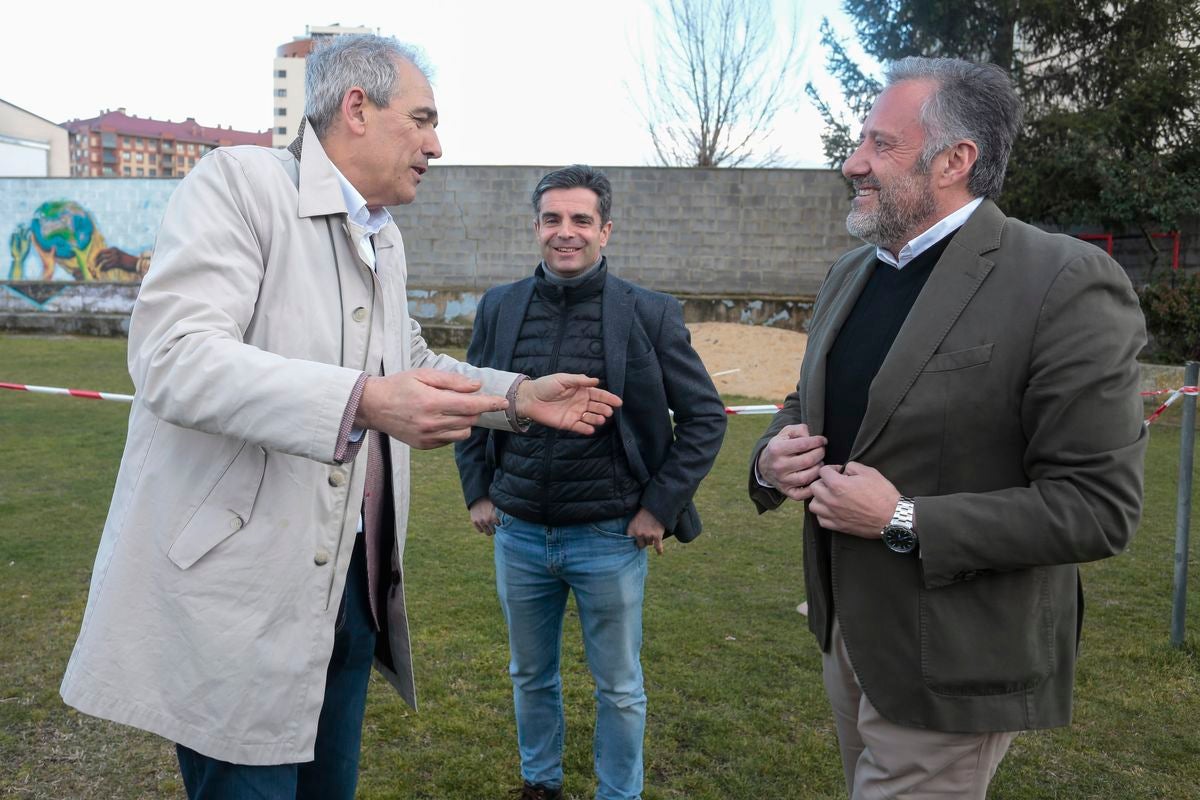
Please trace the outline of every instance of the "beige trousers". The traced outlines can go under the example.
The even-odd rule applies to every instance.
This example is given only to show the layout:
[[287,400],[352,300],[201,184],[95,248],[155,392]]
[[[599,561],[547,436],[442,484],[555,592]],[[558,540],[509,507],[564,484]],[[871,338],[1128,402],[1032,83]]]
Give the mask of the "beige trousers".
[[897,725],[882,717],[862,691],[852,668],[839,625],[835,620],[830,653],[823,654],[823,674],[826,691],[833,708],[846,784],[851,800],[924,800],[931,798],[962,800],[984,800],[989,783],[1016,734],[1012,732],[980,733],[947,733]]

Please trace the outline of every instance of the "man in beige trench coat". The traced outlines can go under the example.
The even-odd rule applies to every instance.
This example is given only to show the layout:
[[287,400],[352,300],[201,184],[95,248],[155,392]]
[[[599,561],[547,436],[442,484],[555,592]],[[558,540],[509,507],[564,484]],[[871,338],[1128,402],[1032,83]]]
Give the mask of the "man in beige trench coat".
[[124,454],[96,561],[82,628],[60,689],[65,701],[80,711],[145,729],[175,742],[190,798],[348,798],[354,795],[363,710],[371,659],[408,702],[415,704],[402,575],[409,492],[409,447],[432,448],[467,437],[473,425],[520,430],[528,419],[588,434],[621,402],[582,376],[554,375],[534,381],[513,373],[475,368],[429,351],[406,307],[404,243],[385,206],[411,202],[430,160],[441,156],[433,91],[414,53],[389,38],[340,37],[308,58],[306,125],[290,149],[235,147],[212,151],[178,187],[168,206],[130,325],[128,361],[136,392]]

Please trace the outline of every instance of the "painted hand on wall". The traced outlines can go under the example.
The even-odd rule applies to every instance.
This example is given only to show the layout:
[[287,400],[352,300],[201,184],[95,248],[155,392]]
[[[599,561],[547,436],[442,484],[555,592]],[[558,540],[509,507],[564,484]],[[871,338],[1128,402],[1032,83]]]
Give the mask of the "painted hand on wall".
[[29,229],[20,223],[14,230],[10,237],[10,251],[12,259],[8,280],[13,281],[21,280],[24,276],[24,262],[30,250],[31,244],[31,237]]

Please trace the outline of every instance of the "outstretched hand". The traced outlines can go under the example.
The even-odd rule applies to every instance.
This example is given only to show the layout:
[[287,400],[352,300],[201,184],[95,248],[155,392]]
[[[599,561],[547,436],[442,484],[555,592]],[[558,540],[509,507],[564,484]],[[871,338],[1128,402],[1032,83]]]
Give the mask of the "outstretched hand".
[[516,411],[518,417],[527,418],[546,426],[566,430],[585,435],[591,434],[611,416],[614,409],[622,405],[621,398],[598,387],[598,379],[577,374],[557,373],[532,380],[524,380],[518,388]]

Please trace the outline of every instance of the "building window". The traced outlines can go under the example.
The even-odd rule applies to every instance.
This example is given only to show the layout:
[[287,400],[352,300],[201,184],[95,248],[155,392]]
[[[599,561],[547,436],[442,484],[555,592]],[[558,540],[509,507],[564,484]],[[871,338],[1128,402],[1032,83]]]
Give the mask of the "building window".
[[107,177],[111,177],[115,175],[114,169],[106,165],[103,169],[103,175]]
[[287,136],[287,128],[282,126],[276,128],[276,134],[283,136]]
[[187,143],[186,149],[188,153],[194,153],[195,151],[195,147],[194,143]]
[[141,137],[137,137],[135,141],[136,147],[140,149],[144,148],[144,141]]
[[122,160],[126,161],[130,161],[131,155],[129,151],[122,151]]
[[131,169],[129,166],[125,166],[124,168],[123,166],[123,175],[128,176],[132,175],[131,174]]
[[131,141],[130,137],[122,137],[122,145],[125,147],[131,147]]
[[144,169],[140,167],[136,169],[136,175],[139,176],[144,176]]
[[144,161],[144,154],[141,152],[137,152],[135,155],[135,160],[140,163]]
[[283,107],[278,107],[275,109],[277,117],[283,117],[287,116],[287,109]]
[[275,77],[280,78],[287,78],[287,71],[283,69],[275,71]]
[[104,148],[115,148],[117,145],[117,136],[113,133],[104,132],[106,133],[102,133],[102,144]]
[[157,154],[153,153],[149,153],[148,160],[150,164],[156,164],[157,160]]
[[275,91],[275,97],[287,97],[287,92],[286,88],[276,88]]
[[149,170],[149,176],[152,177],[156,177],[157,175],[157,171],[155,168],[151,167]]

